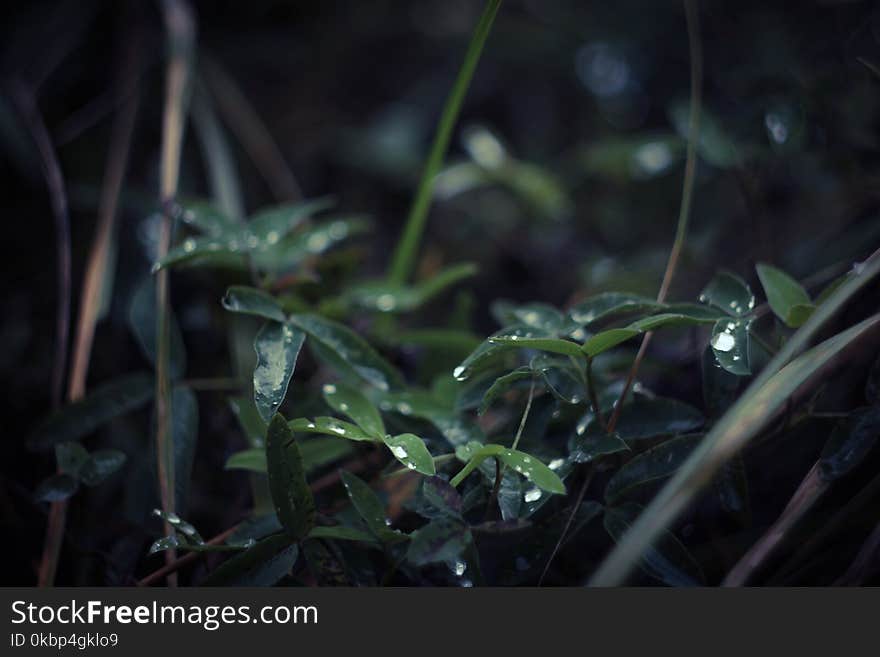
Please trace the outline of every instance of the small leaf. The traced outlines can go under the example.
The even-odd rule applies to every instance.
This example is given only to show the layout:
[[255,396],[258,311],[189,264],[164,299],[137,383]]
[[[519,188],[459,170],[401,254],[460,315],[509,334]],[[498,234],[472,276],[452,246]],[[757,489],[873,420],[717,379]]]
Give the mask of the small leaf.
[[457,490],[443,478],[436,476],[424,478],[421,491],[424,502],[439,513],[436,517],[448,517],[460,519],[463,511],[463,501]]
[[[552,335],[539,335],[537,330],[524,325],[505,327],[488,338],[475,349],[453,372],[454,378],[459,381],[463,381],[478,373],[484,371],[490,367],[498,365],[504,356],[514,348],[509,343],[511,337],[525,338],[546,337],[552,338]],[[493,340],[497,338],[505,338],[505,343],[498,343]]]
[[450,408],[443,404],[432,394],[417,390],[410,390],[405,392],[391,393],[385,396],[381,404],[383,410],[392,411],[408,417],[415,417],[429,422],[444,436],[451,446],[461,445],[473,440],[481,442],[484,437],[483,432],[476,423],[469,418],[460,415]]
[[261,209],[249,219],[247,226],[249,230],[261,243],[265,243],[269,246],[276,244],[284,237],[311,216],[334,205],[334,201],[328,197],[314,200],[287,204]]
[[482,446],[475,450],[465,449],[457,449],[456,455],[467,460],[465,467],[450,481],[450,485],[457,486],[486,459],[492,457],[497,457],[506,465],[542,489],[551,493],[565,494],[565,485],[556,473],[536,458],[524,452],[507,448],[501,445],[490,444]]
[[755,305],[754,295],[749,287],[740,277],[728,272],[719,272],[700,295],[699,300],[720,309],[731,316],[741,317],[753,310]]
[[186,224],[195,228],[201,232],[211,236],[218,236],[235,231],[240,227],[239,223],[218,210],[213,203],[195,200],[181,202],[181,212],[180,217]]
[[717,417],[731,406],[735,400],[742,378],[729,372],[721,366],[711,346],[704,348],[701,364],[703,401],[709,417]]
[[822,478],[829,482],[848,474],[861,463],[874,447],[880,437],[880,405],[855,410],[835,428],[823,449],[819,462]]
[[408,286],[391,283],[384,280],[370,281],[357,285],[348,291],[347,296],[351,302],[360,307],[383,312],[409,312],[422,306],[449,287],[463,279],[473,276],[477,270],[475,265],[468,263],[455,265],[436,273],[426,280],[414,286]]
[[585,342],[582,348],[588,357],[592,358],[640,334],[641,330],[629,328],[614,328],[598,333]]
[[366,433],[374,438],[381,439],[386,435],[385,427],[378,409],[357,389],[344,383],[325,384],[322,389],[324,399],[329,406],[338,412],[346,415],[351,419]]
[[395,542],[405,539],[405,535],[390,528],[383,504],[369,486],[358,477],[345,471],[341,471],[340,475],[347,494],[353,506],[359,515],[364,521],[368,529],[375,538],[384,543]]
[[656,312],[663,306],[651,298],[625,293],[609,292],[594,296],[573,306],[568,313],[573,322],[581,326],[587,326],[604,319],[623,314]]
[[605,489],[605,498],[607,503],[613,505],[621,498],[629,494],[634,490],[666,479],[677,470],[701,439],[703,435],[688,435],[668,440],[637,455],[618,469],[608,482]]
[[[307,538],[312,539],[323,539],[353,541],[376,544],[376,540],[373,535],[356,528],[337,525],[335,526],[317,526],[312,529]],[[406,538],[405,534],[399,534],[399,536]]]
[[445,563],[458,574],[463,574],[465,566],[464,553],[473,540],[469,529],[462,522],[445,518],[441,518],[430,522],[412,534],[410,544],[407,553],[407,560],[416,567],[434,563]]
[[152,376],[144,373],[136,373],[123,376],[100,385],[80,400],[63,407],[47,418],[27,439],[28,447],[32,449],[45,449],[59,442],[74,441],[89,435],[101,426],[118,416],[142,406],[153,397],[155,386]]
[[348,440],[374,442],[376,439],[372,436],[367,434],[359,427],[351,423],[331,417],[323,416],[318,416],[313,421],[305,418],[301,418],[291,421],[290,426],[292,430],[298,433],[313,433],[334,436],[344,438]]
[[433,458],[421,438],[411,433],[406,433],[394,436],[385,436],[384,441],[396,459],[410,469],[429,476],[434,475],[436,471]]
[[[647,574],[671,586],[699,586],[703,581],[703,575],[698,563],[691,554],[672,533],[664,532],[656,543],[647,549],[640,559],[639,565]],[[630,528],[641,510],[640,506],[633,504],[629,504],[616,508],[605,508],[604,525],[609,534],[617,543]]]
[[299,553],[298,546],[291,537],[285,534],[275,534],[261,540],[243,552],[232,557],[219,566],[201,583],[205,586],[272,586],[290,572],[297,560]]
[[88,461],[90,457],[88,452],[81,444],[71,441],[55,444],[56,462],[61,473],[77,478],[81,469]]
[[254,344],[257,360],[253,378],[254,392],[254,400],[261,417],[268,422],[284,400],[296,363],[300,350],[305,339],[305,334],[290,324],[271,321],[265,324],[256,335]]
[[570,459],[576,463],[586,463],[591,462],[601,456],[630,450],[629,446],[623,441],[617,433],[609,435],[603,431],[593,432],[587,431],[582,435],[573,437],[570,447]]
[[153,509],[153,515],[161,519],[172,527],[176,533],[183,536],[185,540],[199,544],[205,543],[202,537],[192,524],[184,520],[175,513],[162,511],[161,509]]
[[60,501],[66,499],[73,495],[78,490],[78,483],[76,479],[68,474],[60,473],[51,476],[41,482],[38,486],[34,493],[34,500],[39,501],[51,502]]
[[79,472],[79,478],[82,483],[90,487],[96,486],[121,469],[127,460],[126,454],[118,450],[112,449],[100,449],[92,453]]
[[227,290],[222,302],[223,307],[232,312],[256,316],[280,322],[284,322],[286,318],[280,303],[271,295],[261,290],[245,286],[231,286]]
[[580,358],[584,355],[580,347],[577,343],[567,340],[552,338],[544,338],[522,337],[513,333],[512,335],[497,335],[490,338],[491,343],[514,347],[541,350]]
[[272,418],[267,431],[266,448],[269,485],[272,498],[278,518],[288,535],[297,540],[304,538],[315,524],[316,509],[314,499],[305,477],[305,473],[297,443],[287,422],[279,413]]
[[805,289],[794,279],[780,269],[761,263],[756,266],[757,272],[772,310],[784,323],[793,328],[801,326],[809,317],[814,307]]
[[233,397],[229,398],[229,403],[230,407],[237,419],[246,439],[254,447],[264,447],[264,440],[266,433],[267,423],[260,415],[252,397]]
[[316,315],[291,315],[290,321],[335,355],[336,360],[355,372],[366,382],[384,391],[402,387],[402,376],[389,364],[361,337],[343,325]]
[[726,319],[719,319],[713,327],[710,345],[718,363],[727,371],[738,376],[747,376],[751,374],[749,350],[750,337],[749,332],[750,321],[745,319],[740,320]]
[[537,302],[523,305],[516,305],[506,302],[500,301],[493,304],[492,310],[493,314],[502,325],[521,325],[540,330],[549,335],[559,335],[567,328],[575,328],[574,324],[560,311],[551,305]]
[[239,469],[262,473],[267,472],[266,452],[264,448],[250,448],[232,454],[227,460],[224,467],[226,470]]

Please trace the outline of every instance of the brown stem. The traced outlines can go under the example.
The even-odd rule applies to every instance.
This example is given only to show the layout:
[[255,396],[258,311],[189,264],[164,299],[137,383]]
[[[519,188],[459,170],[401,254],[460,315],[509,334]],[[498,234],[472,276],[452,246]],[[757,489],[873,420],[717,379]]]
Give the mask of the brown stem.
[[753,545],[728,574],[722,583],[723,586],[744,586],[751,576],[760,568],[775,551],[801,518],[807,513],[828,488],[828,482],[822,479],[818,461],[811,469],[798,488],[780,516],[760,539]]

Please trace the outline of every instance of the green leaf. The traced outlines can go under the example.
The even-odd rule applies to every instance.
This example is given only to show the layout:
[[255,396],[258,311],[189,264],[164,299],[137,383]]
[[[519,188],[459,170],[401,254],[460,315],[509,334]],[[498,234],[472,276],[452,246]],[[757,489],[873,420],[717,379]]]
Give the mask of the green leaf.
[[[644,572],[669,586],[700,586],[703,581],[703,574],[697,561],[673,534],[665,531],[655,544],[649,547],[641,558],[639,564]],[[641,510],[639,506],[630,504],[615,508],[605,508],[604,525],[609,534],[617,543],[630,528]]]
[[740,383],[742,379],[723,368],[710,345],[707,345],[703,352],[701,363],[703,400],[707,413],[710,417],[717,417],[733,404],[736,398]]
[[[278,243],[285,236],[314,214],[332,207],[335,202],[329,198],[322,198],[308,201],[286,204],[262,209],[250,217],[247,226],[250,232],[259,242],[259,246],[271,246]],[[260,248],[256,245],[252,243],[254,248]]]
[[548,304],[537,302],[520,305],[515,305],[508,302],[498,301],[493,304],[492,309],[493,314],[502,325],[521,325],[541,331],[549,335],[559,335],[567,328],[574,328],[573,323],[559,310]]
[[623,441],[617,433],[609,435],[602,431],[588,431],[581,435],[575,436],[570,445],[570,459],[577,463],[584,463],[591,462],[601,456],[630,450],[629,446]]
[[[338,525],[334,526],[317,526],[312,529],[307,538],[312,539],[342,540],[347,541],[353,541],[376,544],[376,540],[373,535],[356,528]],[[399,534],[399,536],[406,538],[405,534]]]
[[286,316],[279,302],[271,295],[261,290],[245,286],[230,286],[227,290],[222,302],[223,307],[232,312],[251,315],[281,322],[286,321]]
[[42,481],[38,486],[34,493],[34,501],[52,502],[59,501],[69,498],[78,490],[78,481],[70,475],[62,473],[57,473]]
[[123,414],[143,406],[153,397],[155,386],[152,376],[145,373],[134,373],[111,380],[97,387],[81,399],[58,410],[50,416],[29,435],[27,442],[28,447],[35,450],[46,449],[59,442],[74,441],[87,436],[106,423]]
[[541,354],[532,359],[529,367],[535,372],[539,374],[548,390],[559,400],[568,404],[580,404],[584,398],[585,381],[582,371],[578,370],[570,360],[544,354]]
[[345,471],[340,471],[341,478],[347,494],[353,506],[359,515],[364,521],[368,529],[375,538],[384,543],[395,542],[405,539],[405,535],[390,528],[383,504],[369,486],[358,477]]
[[171,526],[177,534],[182,535],[187,542],[193,542],[199,544],[205,543],[202,537],[192,524],[184,520],[175,513],[162,511],[161,509],[153,509],[153,515],[160,518]]
[[389,364],[361,337],[343,325],[316,315],[291,315],[290,321],[335,355],[336,359],[355,372],[366,382],[384,391],[402,387],[402,376]]
[[473,276],[477,271],[476,266],[470,263],[465,263],[452,266],[433,275],[425,281],[413,286],[402,285],[381,280],[362,283],[350,289],[346,294],[350,302],[360,307],[381,312],[407,312],[417,309],[448,288],[463,279]]
[[201,264],[216,266],[221,266],[225,265],[235,269],[243,269],[246,265],[246,249],[242,237],[236,233],[232,235],[201,237],[187,237],[179,244],[171,248],[165,256],[153,264],[152,270],[154,273],[162,269],[196,260]]
[[323,416],[318,416],[313,421],[305,418],[300,418],[290,422],[290,426],[293,431],[299,433],[313,433],[334,436],[344,438],[348,440],[374,442],[377,440],[372,436],[367,434],[359,427],[351,423],[331,417]]
[[755,308],[755,297],[748,285],[740,277],[728,272],[719,272],[700,295],[699,300],[720,309],[731,316],[742,317]]
[[429,476],[434,475],[436,471],[433,459],[430,453],[421,438],[411,433],[405,433],[400,435],[384,437],[384,441],[396,459],[410,469]]
[[96,486],[121,469],[127,460],[125,453],[114,449],[100,449],[90,454],[89,459],[81,468],[78,475],[81,482],[87,486],[91,487]]
[[254,447],[264,448],[264,440],[266,433],[267,423],[260,415],[252,397],[231,397],[229,400],[229,405],[236,417],[248,442]]
[[699,410],[678,400],[657,397],[648,399],[637,397],[624,408],[617,423],[616,430],[617,435],[626,442],[692,432],[703,426],[705,419]]
[[[522,338],[547,337],[552,339],[553,335],[537,336],[537,330],[524,325],[506,327],[489,337],[474,350],[461,364],[454,369],[453,375],[456,380],[463,381],[478,373],[498,364],[501,358],[515,347],[509,344],[510,338],[515,337]],[[494,338],[505,338],[505,343],[496,343]]]
[[718,364],[726,371],[739,376],[747,376],[751,374],[749,350],[750,337],[749,332],[750,320],[746,319],[735,320],[731,319],[720,319],[714,324],[710,344]]
[[664,306],[647,297],[627,293],[609,292],[597,295],[575,305],[569,311],[569,316],[577,325],[586,326],[594,323],[620,314],[647,313],[655,312]]
[[405,392],[386,394],[381,403],[383,410],[392,411],[408,417],[415,417],[429,422],[444,436],[451,446],[461,445],[473,440],[482,442],[484,435],[478,425],[469,418],[464,417],[442,403],[434,396],[423,391],[410,390]]
[[220,211],[213,203],[199,200],[186,200],[181,203],[181,212],[180,217],[184,223],[208,235],[219,236],[238,230],[240,225],[237,221]]
[[880,438],[880,405],[853,410],[850,415],[836,426],[824,447],[819,460],[821,477],[827,481],[832,481],[845,475],[861,464]]
[[253,378],[254,392],[254,401],[261,417],[268,422],[284,400],[296,363],[300,350],[305,339],[305,334],[290,324],[271,321],[265,324],[256,335],[254,344],[257,360]]
[[267,465],[266,452],[264,448],[250,448],[232,454],[227,460],[224,467],[226,470],[239,469],[262,473],[267,472]]
[[267,465],[270,491],[278,518],[288,535],[297,540],[304,538],[315,524],[316,510],[314,499],[305,477],[305,473],[297,443],[287,422],[279,413],[272,418],[268,428],[266,445]]
[[369,224],[360,215],[350,217],[342,217],[314,224],[297,231],[270,248],[252,252],[251,257],[256,266],[261,270],[273,273],[281,273],[299,265],[308,258],[322,254],[339,243],[352,236],[367,231]]
[[[136,340],[143,354],[155,368],[157,347],[156,331],[157,327],[155,281],[153,277],[148,277],[137,287],[130,302],[128,318],[130,329]],[[170,350],[168,368],[169,375],[172,380],[177,380],[184,375],[186,368],[186,354],[182,334],[174,314],[170,313],[169,320]]]
[[252,586],[272,586],[290,572],[297,560],[299,553],[298,546],[291,537],[285,534],[275,534],[261,540],[243,552],[232,557],[219,566],[201,583],[205,586],[229,586],[233,587]]
[[488,389],[483,397],[478,410],[478,415],[482,416],[495,400],[513,387],[518,382],[525,379],[530,379],[535,375],[530,367],[523,367],[497,378]]
[[463,511],[463,501],[458,492],[449,482],[438,476],[424,478],[420,489],[422,504],[418,510],[419,514],[432,519],[442,517],[457,519],[461,520]]
[[809,317],[814,307],[807,292],[797,281],[781,270],[764,263],[755,266],[769,304],[775,315],[792,328],[796,328],[802,325]]
[[80,470],[88,461],[90,457],[88,452],[81,444],[71,441],[67,441],[55,444],[55,451],[56,461],[58,468],[61,473],[66,474],[78,479]]
[[636,489],[667,479],[677,470],[703,437],[702,435],[687,435],[668,440],[637,455],[618,469],[608,482],[605,489],[605,500],[611,506]]
[[548,492],[558,494],[565,494],[565,485],[556,473],[536,458],[524,452],[507,448],[501,445],[491,444],[482,446],[473,452],[458,449],[455,454],[466,457],[467,462],[465,466],[449,483],[453,486],[457,486],[487,458],[495,457],[540,488]]
[[614,328],[598,333],[585,342],[582,348],[588,357],[592,358],[640,334],[641,330],[629,328]]
[[329,406],[338,412],[346,415],[351,419],[367,434],[376,439],[383,439],[386,433],[384,424],[378,410],[358,389],[343,383],[325,384],[322,389],[324,399]]
[[492,343],[497,344],[520,348],[536,349],[580,358],[584,357],[580,345],[574,342],[566,340],[553,338],[544,338],[522,337],[516,334],[510,335],[497,335],[490,338]]
[[470,530],[462,522],[447,518],[441,518],[432,521],[413,533],[407,553],[407,560],[413,565],[418,567],[434,563],[443,563],[449,566],[458,575],[463,574],[466,567],[464,556],[465,552],[473,540]]

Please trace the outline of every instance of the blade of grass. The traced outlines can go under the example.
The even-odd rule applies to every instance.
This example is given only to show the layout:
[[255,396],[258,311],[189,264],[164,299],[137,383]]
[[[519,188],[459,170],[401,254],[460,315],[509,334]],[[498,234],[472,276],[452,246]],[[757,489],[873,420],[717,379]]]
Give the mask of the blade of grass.
[[[631,572],[641,555],[679,515],[724,462],[734,455],[769,422],[788,397],[779,397],[780,379],[775,378],[787,364],[789,368],[796,364],[790,362],[841,307],[880,272],[880,251],[877,251],[817,309],[807,322],[797,331],[758,376],[740,398],[712,429],[675,475],[651,502],[601,565],[589,583],[596,585],[615,585]],[[803,381],[832,364],[837,353],[876,326],[880,318],[874,316],[817,346],[809,353],[818,361],[813,372],[805,372]]]
[[444,106],[431,149],[422,174],[401,238],[396,247],[388,273],[388,281],[397,284],[405,283],[412,272],[426,222],[437,174],[442,164],[447,151],[453,130],[482,51],[502,0],[489,0],[486,5],[472,36],[460,70]]
[[[169,60],[167,65],[165,106],[163,111],[162,148],[160,170],[160,198],[163,208],[156,259],[160,259],[167,254],[171,241],[173,220],[170,210],[177,193],[189,81],[195,38],[194,16],[185,0],[163,0],[161,5],[169,44]],[[171,427],[171,396],[169,366],[170,350],[170,293],[167,268],[156,273],[157,343],[156,372],[156,442],[159,485],[162,508],[166,513],[174,513],[174,448]],[[170,563],[175,559],[174,550],[167,550],[165,562]],[[165,531],[169,536],[173,529],[165,522]],[[169,584],[177,583],[170,576]]]

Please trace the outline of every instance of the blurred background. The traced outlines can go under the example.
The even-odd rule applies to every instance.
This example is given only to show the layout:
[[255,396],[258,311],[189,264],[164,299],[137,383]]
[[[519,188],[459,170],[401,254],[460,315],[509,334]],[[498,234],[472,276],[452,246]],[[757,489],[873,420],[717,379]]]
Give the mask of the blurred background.
[[[655,296],[673,236],[680,201],[690,87],[688,44],[682,3],[669,1],[507,0],[502,7],[467,97],[433,204],[419,266],[423,273],[465,259],[479,264],[479,275],[436,303],[418,319],[421,326],[447,323],[452,315],[480,336],[495,330],[488,306],[494,299],[541,300],[561,306],[592,292],[615,289]],[[0,166],[4,219],[0,370],[5,444],[0,464],[0,515],[4,540],[2,584],[32,584],[45,526],[45,506],[32,501],[32,489],[55,467],[50,455],[27,453],[22,438],[48,413],[57,295],[54,224],[39,152],[22,116],[21,89],[34,97],[58,156],[70,204],[74,311],[94,230],[114,117],[121,99],[139,89],[140,97],[113,252],[113,288],[97,331],[89,384],[146,366],[129,328],[129,302],[153,262],[157,227],[158,170],[166,41],[156,3],[77,0],[4,4],[3,13]],[[871,1],[807,0],[797,3],[700,1],[704,57],[703,128],[691,230],[671,299],[690,302],[718,268],[732,269],[754,283],[754,262],[769,261],[802,280],[821,272],[842,273],[880,244],[880,7]],[[230,139],[248,213],[286,198],[334,196],[339,210],[369,215],[372,229],[328,258],[341,273],[381,275],[404,222],[436,122],[483,4],[474,0],[293,2],[254,0],[197,2],[199,58],[227,131],[248,130],[240,99],[264,122],[286,166],[267,177],[236,139]],[[78,558],[63,560],[58,583],[129,583],[155,531],[142,523],[151,501],[120,493],[133,488],[154,496],[148,458],[113,485],[94,489],[72,506],[66,552]],[[191,505],[205,535],[221,530],[246,503],[247,487],[237,474],[218,475],[231,449],[242,446],[224,397],[200,392],[200,437]],[[229,359],[220,298],[229,279],[196,270],[172,275],[172,301],[184,335],[192,378],[229,376]],[[195,110],[187,129],[181,173],[181,195],[206,197],[211,191],[196,132],[206,128]],[[113,423],[97,440],[136,453],[148,444],[149,411]],[[670,397],[699,398],[699,376],[671,383]]]

